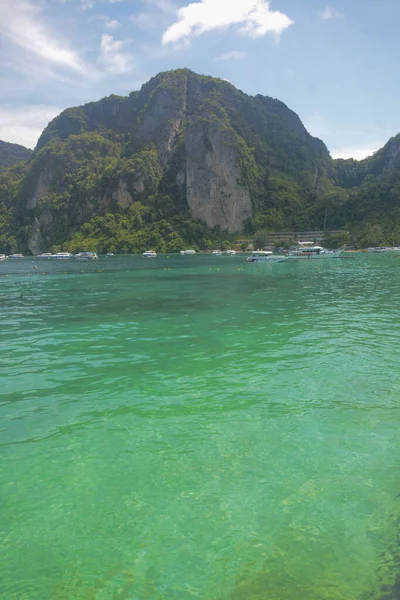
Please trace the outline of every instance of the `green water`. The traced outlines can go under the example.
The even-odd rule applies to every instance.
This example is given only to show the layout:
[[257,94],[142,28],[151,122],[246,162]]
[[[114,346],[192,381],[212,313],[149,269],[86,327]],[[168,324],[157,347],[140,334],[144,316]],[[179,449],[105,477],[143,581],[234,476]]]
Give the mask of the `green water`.
[[1,443],[0,600],[216,599],[221,600],[338,600],[398,598],[399,552],[400,435],[399,430],[400,256],[359,256],[353,260],[290,262],[265,266],[245,264],[243,257],[116,257],[92,262],[10,261],[0,264],[0,439]]

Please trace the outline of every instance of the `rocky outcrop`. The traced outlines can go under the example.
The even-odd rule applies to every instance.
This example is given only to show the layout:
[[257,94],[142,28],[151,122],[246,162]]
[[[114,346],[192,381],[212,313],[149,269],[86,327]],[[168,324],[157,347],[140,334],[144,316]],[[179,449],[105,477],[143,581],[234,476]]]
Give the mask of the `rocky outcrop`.
[[53,222],[53,218],[47,206],[41,213],[39,217],[35,217],[30,238],[29,239],[29,249],[33,255],[41,254],[48,245],[51,238],[51,227]]
[[146,110],[142,114],[134,135],[134,145],[141,149],[150,146],[155,146],[158,151],[159,160],[162,167],[165,167],[176,149],[178,138],[185,119],[186,88],[180,87],[178,89],[164,88],[155,91]]
[[391,139],[384,149],[384,168],[388,169],[392,169],[397,166],[398,166],[399,162],[400,150],[400,136],[396,136],[398,137]]
[[241,173],[238,163],[235,140],[236,134],[232,131],[228,131],[217,129],[210,124],[198,124],[194,123],[186,130],[185,141],[187,156],[186,178],[187,200],[193,216],[205,221],[210,227],[219,226],[232,232],[241,231],[244,219],[252,217],[252,204],[249,192],[240,185]]
[[51,192],[52,186],[52,174],[50,170],[44,167],[44,170],[40,172],[33,195],[29,196],[28,195],[26,207],[29,209],[34,209],[40,201],[43,198]]
[[118,184],[118,188],[114,191],[112,195],[113,199],[120,207],[127,208],[132,205],[134,201],[130,192],[129,192],[127,183],[123,180],[119,180]]

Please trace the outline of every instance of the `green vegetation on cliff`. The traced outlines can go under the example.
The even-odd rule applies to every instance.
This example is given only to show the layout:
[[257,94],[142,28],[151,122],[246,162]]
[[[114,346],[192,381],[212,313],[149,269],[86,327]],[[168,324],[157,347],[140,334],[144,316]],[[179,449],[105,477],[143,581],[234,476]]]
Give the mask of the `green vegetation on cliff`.
[[308,133],[297,116],[280,101],[263,96],[249,97],[225,81],[195,74],[185,68],[160,74],[127,97],[113,96],[80,107],[67,109],[46,127],[30,160],[0,174],[0,251],[29,250],[35,253],[57,247],[75,251],[84,250],[130,252],[152,247],[159,251],[174,252],[187,245],[210,248],[232,238],[235,232],[244,231],[249,235],[261,230],[302,230],[310,228],[350,228],[361,242],[377,244],[397,239],[400,222],[400,137],[394,138],[379,152],[364,161],[332,160],[324,144]]
[[6,142],[0,140],[0,172],[12,166],[21,161],[25,161],[29,159],[32,154],[32,150],[20,145]]

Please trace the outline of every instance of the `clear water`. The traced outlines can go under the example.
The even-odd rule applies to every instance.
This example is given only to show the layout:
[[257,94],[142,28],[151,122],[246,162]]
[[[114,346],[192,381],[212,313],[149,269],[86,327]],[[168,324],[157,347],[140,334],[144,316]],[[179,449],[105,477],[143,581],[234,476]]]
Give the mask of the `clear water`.
[[0,596],[2,600],[216,599],[221,600],[338,600],[398,598],[399,552],[400,435],[399,430],[400,256],[359,256],[353,260],[309,261],[260,266],[246,264],[243,257],[114,257],[92,262],[10,261],[0,264],[0,439],[1,443]]

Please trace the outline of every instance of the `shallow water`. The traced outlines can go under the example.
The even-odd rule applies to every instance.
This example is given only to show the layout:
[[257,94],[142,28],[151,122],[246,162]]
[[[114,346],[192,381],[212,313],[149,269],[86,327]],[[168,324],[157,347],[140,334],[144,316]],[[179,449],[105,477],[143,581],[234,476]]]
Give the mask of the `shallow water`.
[[260,266],[246,264],[243,257],[175,256],[147,260],[140,257],[112,257],[94,262],[25,260],[0,263],[0,440],[1,444],[0,591],[1,600],[219,599],[224,600],[363,600],[367,598],[398,598],[395,583],[399,573],[400,459],[399,422],[400,256],[359,256],[351,260],[303,261]]

